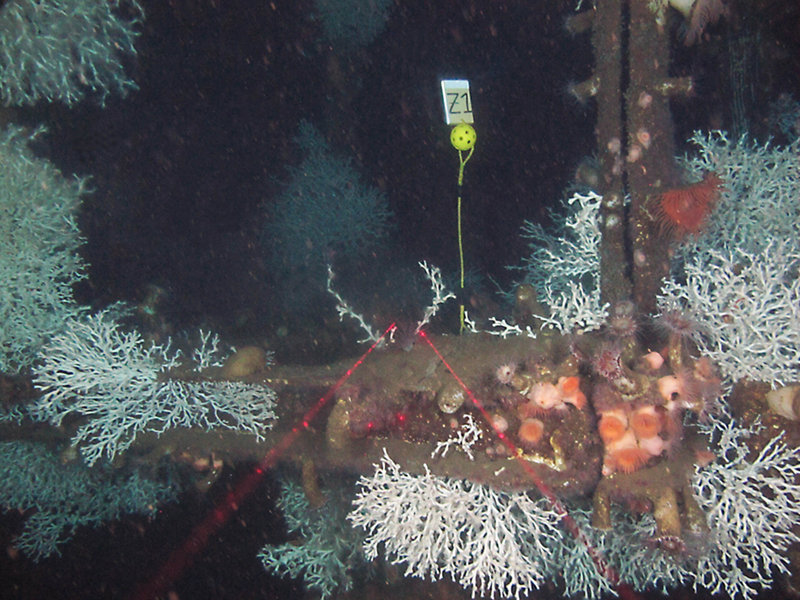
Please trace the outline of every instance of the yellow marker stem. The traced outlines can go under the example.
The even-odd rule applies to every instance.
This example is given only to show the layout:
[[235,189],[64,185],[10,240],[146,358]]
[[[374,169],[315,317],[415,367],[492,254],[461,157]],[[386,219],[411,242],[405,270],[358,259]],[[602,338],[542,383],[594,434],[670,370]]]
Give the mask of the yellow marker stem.
[[469,151],[464,158],[462,150],[458,150],[460,163],[458,181],[459,191],[462,185],[465,166],[467,162],[471,157],[474,150],[474,145]]
[[462,199],[460,193],[459,193],[457,205],[458,221],[458,242],[460,266],[460,288],[461,292],[459,295],[461,299],[459,314],[459,320],[460,326],[459,333],[463,333],[465,318],[465,307],[463,301],[464,277],[464,261],[462,236],[461,211]]
[[463,294],[465,279],[464,257],[463,248],[461,210],[462,202],[462,195],[461,191],[463,182],[464,171],[466,163],[471,157],[474,150],[474,146],[472,146],[465,158],[461,150],[458,151],[460,163],[458,179],[457,221],[458,242],[460,267],[460,292],[459,296],[461,300],[459,311],[459,319],[460,327],[459,332],[463,333],[465,322],[465,307],[463,301]]

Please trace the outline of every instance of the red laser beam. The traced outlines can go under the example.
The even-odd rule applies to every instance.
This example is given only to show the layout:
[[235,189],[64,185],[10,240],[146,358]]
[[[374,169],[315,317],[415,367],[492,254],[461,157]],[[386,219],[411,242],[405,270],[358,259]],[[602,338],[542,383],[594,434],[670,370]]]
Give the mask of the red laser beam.
[[497,428],[488,412],[472,391],[464,382],[436,347],[423,330],[419,330],[419,334],[431,348],[447,369],[501,441],[509,450],[540,492],[549,502],[554,510],[560,515],[562,523],[575,539],[583,544],[592,560],[598,573],[605,578],[626,598],[636,597],[630,595],[633,591],[626,585],[621,583],[616,571],[593,545],[566,509],[564,505],[547,485],[542,480],[527,460],[517,451],[517,447],[508,437],[505,433]]
[[165,593],[168,586],[180,577],[184,570],[205,547],[210,536],[220,529],[237,510],[242,500],[252,492],[266,471],[273,467],[279,459],[310,424],[319,412],[369,355],[396,326],[393,322],[383,333],[339,379],[304,415],[299,424],[294,427],[274,446],[269,450],[259,463],[216,507],[192,532],[182,545],[174,550],[155,576],[145,584],[137,588],[131,596],[131,600],[149,600]]

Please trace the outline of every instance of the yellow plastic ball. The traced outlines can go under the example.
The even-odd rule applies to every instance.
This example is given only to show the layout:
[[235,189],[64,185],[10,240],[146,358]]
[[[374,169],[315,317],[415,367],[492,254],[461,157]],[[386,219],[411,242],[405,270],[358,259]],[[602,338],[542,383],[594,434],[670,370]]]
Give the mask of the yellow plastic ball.
[[466,123],[460,123],[451,129],[450,139],[452,146],[459,151],[464,151],[472,149],[476,142],[476,133],[474,128],[470,125]]

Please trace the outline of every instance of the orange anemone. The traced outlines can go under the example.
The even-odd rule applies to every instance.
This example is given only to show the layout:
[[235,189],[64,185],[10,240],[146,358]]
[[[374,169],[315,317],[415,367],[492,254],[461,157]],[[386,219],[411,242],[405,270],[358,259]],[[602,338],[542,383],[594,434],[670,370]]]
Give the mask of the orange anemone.
[[644,449],[637,447],[626,447],[614,451],[609,454],[607,458],[607,462],[612,471],[626,473],[630,473],[637,470],[646,464],[651,455]]
[[523,421],[518,431],[519,442],[522,447],[532,447],[538,444],[542,439],[544,432],[544,424],[541,420],[533,418],[528,418]]
[[625,433],[627,428],[627,424],[624,419],[624,416],[615,414],[609,412],[602,415],[598,425],[598,432],[604,443],[608,444],[622,438]]
[[634,412],[630,419],[631,426],[635,433],[638,439],[650,438],[657,435],[662,430],[662,425],[660,416],[652,406],[645,406]]

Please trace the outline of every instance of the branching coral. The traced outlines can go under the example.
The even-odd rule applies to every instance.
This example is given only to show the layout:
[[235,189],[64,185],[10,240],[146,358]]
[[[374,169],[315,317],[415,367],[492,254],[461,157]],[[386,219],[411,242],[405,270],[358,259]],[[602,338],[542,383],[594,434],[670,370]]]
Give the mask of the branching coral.
[[53,334],[61,330],[66,319],[79,315],[80,310],[73,298],[71,286],[85,277],[85,265],[77,253],[82,242],[77,225],[77,214],[85,189],[84,180],[64,178],[50,162],[35,157],[27,145],[41,132],[28,135],[16,127],[0,133],[0,290],[0,371],[15,372],[30,366],[43,343]]
[[532,500],[527,493],[507,494],[475,483],[437,477],[428,472],[422,476],[408,475],[386,454],[372,477],[361,477],[361,488],[354,502],[354,509],[348,517],[354,525],[366,531],[365,552],[369,558],[377,557],[380,546],[385,546],[387,556],[392,562],[406,564],[406,574],[436,580],[446,576],[481,595],[513,597],[518,598],[539,587],[543,580],[546,563],[552,552],[553,543],[560,535],[558,529],[559,515],[542,500]]
[[334,255],[350,257],[359,255],[381,241],[388,231],[391,215],[386,198],[381,191],[366,184],[348,159],[334,154],[321,133],[310,123],[302,122],[297,141],[306,156],[299,166],[290,170],[291,177],[285,189],[273,206],[267,207],[271,217],[266,229],[268,240],[278,267],[287,267],[291,269],[308,268],[321,272]]
[[285,518],[289,535],[300,539],[279,545],[265,545],[258,555],[266,569],[279,575],[303,579],[307,587],[317,590],[325,600],[338,591],[348,591],[352,586],[354,573],[364,567],[365,560],[361,545],[363,539],[359,531],[349,527],[345,517],[344,506],[349,504],[351,498],[341,498],[329,489],[326,503],[319,507],[312,507],[298,484],[285,480],[278,505]]
[[762,588],[771,585],[773,569],[786,572],[789,561],[786,551],[790,545],[800,542],[796,527],[800,522],[800,450],[789,447],[779,436],[769,440],[754,457],[745,440],[755,432],[737,425],[727,414],[723,418],[713,419],[707,430],[719,448],[720,459],[697,471],[693,483],[696,499],[705,513],[711,536],[711,550],[697,561],[694,570],[697,576],[696,585],[706,588],[713,594],[723,591],[733,597],[751,598]]
[[99,2],[88,0],[7,0],[0,9],[0,96],[6,104],[32,104],[40,100],[60,101],[70,105],[82,100],[88,92],[98,95],[101,104],[112,91],[123,94],[136,87],[134,82],[126,76],[123,62],[124,58],[135,54],[134,42],[138,35],[137,28],[143,18],[143,10],[135,0],[116,0]]
[[85,465],[75,462],[64,465],[61,458],[40,445],[28,442],[0,442],[0,506],[24,511],[36,510],[26,521],[22,532],[15,542],[18,548],[35,560],[58,554],[60,545],[66,541],[79,526],[94,526],[117,518],[126,513],[154,514],[157,504],[173,499],[176,491],[171,484],[153,481],[136,472],[125,475],[121,469],[115,472],[88,469]]
[[[159,434],[172,427],[217,427],[246,431],[260,437],[274,422],[274,392],[266,386],[235,382],[206,381],[201,379],[181,380],[170,376],[169,371],[180,364],[181,354],[166,346],[148,345],[137,331],[125,332],[107,311],[67,322],[62,333],[56,335],[44,349],[40,361],[34,369],[34,381],[43,394],[30,411],[35,417],[57,426],[70,414],[88,418],[78,428],[72,441],[80,447],[86,461],[90,466],[104,456],[110,460],[127,449],[139,433],[149,431]],[[212,350],[202,349],[194,353],[204,363],[214,362]],[[202,344],[213,343],[214,338],[205,337]]]
[[785,148],[754,144],[743,138],[734,144],[721,131],[706,135],[696,133],[691,140],[699,147],[699,156],[685,162],[694,175],[709,171],[717,172],[724,182],[721,200],[709,218],[706,231],[695,240],[690,239],[677,249],[672,278],[664,283],[658,304],[663,314],[673,311],[684,315],[697,325],[691,336],[703,353],[714,361],[729,380],[744,378],[779,385],[800,378],[800,284],[797,274],[800,267],[800,169],[800,140]]
[[599,294],[600,262],[599,246],[601,234],[598,221],[601,197],[591,192],[586,195],[576,194],[565,202],[566,218],[553,217],[559,222],[559,232],[555,235],[546,232],[540,224],[524,222],[522,236],[528,240],[531,253],[523,262],[521,269],[525,271],[524,283],[533,285],[542,301],[549,307],[550,317],[532,315],[543,321],[542,325],[555,328],[562,332],[592,331],[602,325],[608,315],[608,304],[601,303]]
[[712,359],[729,380],[735,381],[742,378],[767,382],[777,386],[800,379],[800,279],[797,275],[800,267],[800,250],[788,241],[769,245],[761,253],[751,253],[744,250],[714,251],[696,255],[685,266],[685,281],[666,281],[658,302],[663,311],[677,310],[690,314],[698,326],[692,337],[704,355]]

